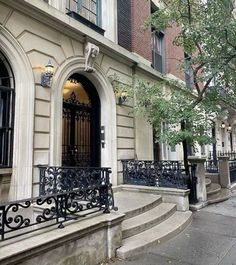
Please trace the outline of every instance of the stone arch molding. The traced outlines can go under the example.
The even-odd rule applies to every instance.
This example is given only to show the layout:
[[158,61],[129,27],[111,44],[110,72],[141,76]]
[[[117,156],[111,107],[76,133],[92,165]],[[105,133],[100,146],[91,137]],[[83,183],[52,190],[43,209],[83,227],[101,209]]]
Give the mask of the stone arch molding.
[[8,59],[13,71],[15,82],[15,90],[16,94],[15,99],[15,112],[14,127],[13,164],[9,198],[13,200],[32,197],[32,180],[33,158],[33,140],[34,118],[34,97],[35,89],[34,78],[32,68],[28,58],[23,49],[17,41],[4,27],[0,26],[0,49]]
[[64,83],[72,74],[77,73],[83,74],[85,76],[93,83],[98,92],[101,104],[101,125],[105,127],[105,148],[101,148],[101,167],[112,167],[112,181],[113,185],[117,185],[117,155],[116,110],[116,102],[112,87],[103,70],[97,65],[94,66],[95,70],[92,74],[84,71],[85,67],[85,58],[73,58],[63,63],[57,70],[53,78],[53,82],[51,94],[51,119],[50,158],[50,165],[61,165],[62,143],[62,92]]

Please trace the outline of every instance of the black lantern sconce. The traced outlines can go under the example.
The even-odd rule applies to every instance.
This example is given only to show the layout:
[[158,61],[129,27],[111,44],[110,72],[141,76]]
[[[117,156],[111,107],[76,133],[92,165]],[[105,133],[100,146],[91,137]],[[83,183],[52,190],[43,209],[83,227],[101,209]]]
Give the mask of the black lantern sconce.
[[126,92],[121,92],[119,96],[118,97],[118,103],[119,105],[123,105],[127,98]]
[[49,87],[47,88],[51,87],[52,78],[54,74],[54,67],[51,62],[50,60],[49,60],[46,66],[45,65],[45,69],[43,73],[42,71],[41,78],[41,85],[44,87]]
[[232,131],[232,127],[229,123],[227,127],[226,125],[223,121],[221,124],[221,129],[227,129],[227,132],[231,133]]

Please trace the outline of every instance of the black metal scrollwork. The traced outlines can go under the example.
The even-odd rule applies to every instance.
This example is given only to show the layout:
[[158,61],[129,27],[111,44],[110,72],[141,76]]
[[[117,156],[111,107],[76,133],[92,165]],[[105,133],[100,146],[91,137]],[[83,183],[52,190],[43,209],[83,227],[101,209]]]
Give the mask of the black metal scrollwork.
[[[116,210],[117,209],[114,205],[114,201],[110,176],[111,170],[108,168],[74,168],[54,167],[40,166],[40,187],[41,197],[33,198],[0,205],[0,236],[1,240],[8,239],[55,224],[59,224],[58,228],[64,228],[63,222],[81,217],[98,211],[102,211],[105,213],[109,213],[112,209]],[[30,226],[33,229],[29,230]]]
[[123,171],[124,183],[129,184],[151,186],[164,187],[168,187],[185,189],[187,188],[186,177],[182,168],[182,164],[178,161],[153,161],[131,160],[122,160],[123,167]]

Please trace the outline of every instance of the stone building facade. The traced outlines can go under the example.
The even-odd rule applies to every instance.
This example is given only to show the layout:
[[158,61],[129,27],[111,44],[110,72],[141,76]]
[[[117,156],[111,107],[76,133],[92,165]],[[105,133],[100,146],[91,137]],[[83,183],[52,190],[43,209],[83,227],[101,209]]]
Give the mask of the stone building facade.
[[[70,156],[87,157],[87,161],[82,161],[79,165],[90,166],[112,167],[112,185],[122,184],[122,159],[154,159],[153,148],[154,144],[152,127],[139,117],[134,117],[132,112],[133,102],[124,102],[121,106],[118,96],[114,92],[109,77],[115,74],[119,76],[120,82],[127,84],[132,83],[133,76],[137,75],[148,80],[157,82],[163,78],[160,72],[175,78],[183,78],[183,74],[177,72],[177,63],[172,63],[173,47],[171,42],[176,29],[169,30],[156,37],[150,28],[143,32],[141,28],[147,16],[160,5],[159,0],[151,1],[135,0],[130,1],[104,0],[91,1],[57,0],[30,0],[6,1],[0,0],[0,56],[1,60],[0,89],[2,106],[7,110],[13,109],[9,113],[7,125],[3,123],[3,114],[0,120],[0,130],[2,159],[0,163],[1,200],[19,199],[38,195],[39,174],[37,165],[41,164],[54,165],[62,165]],[[81,117],[81,125],[78,124],[78,119],[73,119],[73,126],[80,126],[80,135],[83,139],[83,143],[76,142],[75,130],[71,123],[70,114],[66,115],[71,109],[65,105],[75,98],[86,116],[90,115],[87,124]],[[182,159],[181,146],[172,149],[165,145],[159,145],[159,159]],[[49,61],[49,66],[53,66],[53,76],[49,86],[42,84],[42,76]],[[229,139],[227,132],[223,136],[221,129],[217,129],[219,137],[225,137],[224,144],[228,149]],[[174,53],[179,58],[185,55],[179,50]],[[83,145],[83,151],[79,155],[78,145]],[[6,85],[3,82],[6,73],[9,81]],[[84,135],[90,135],[89,141]],[[225,121],[233,125],[233,121]],[[223,141],[219,140],[219,147]]]
[[[38,189],[39,173],[37,168],[38,164],[61,165],[63,157],[63,136],[69,128],[63,127],[63,101],[66,97],[67,90],[79,89],[81,85],[85,88],[79,99],[83,105],[94,104],[93,112],[98,114],[96,119],[89,126],[94,129],[88,132],[93,133],[97,141],[89,151],[94,153],[93,157],[89,154],[90,166],[112,167],[112,184],[116,185],[122,182],[121,165],[120,159],[153,159],[153,140],[151,127],[143,121],[136,122],[132,112],[132,103],[118,104],[109,77],[115,73],[119,75],[121,81],[125,83],[131,83],[134,72],[152,79],[160,79],[159,74],[141,61],[139,57],[128,51],[117,44],[117,1],[102,1],[102,5],[99,7],[100,25],[96,27],[91,26],[94,22],[81,21],[73,17],[77,7],[73,7],[74,1],[28,1],[21,0],[19,1],[0,1],[0,21],[1,25],[0,40],[0,49],[3,60],[1,60],[3,69],[8,69],[7,73],[12,82],[8,89],[13,90],[15,99],[11,101],[14,117],[14,128],[12,136],[12,147],[4,150],[6,156],[12,156],[7,164],[2,161],[0,170],[1,178],[1,190],[3,200],[25,198],[38,195]],[[49,60],[54,67],[54,71],[50,87],[43,86],[41,77]],[[74,11],[68,16],[69,8]],[[67,152],[77,152],[76,148]],[[105,30],[102,35],[100,28]],[[80,19],[85,14],[81,13]]]

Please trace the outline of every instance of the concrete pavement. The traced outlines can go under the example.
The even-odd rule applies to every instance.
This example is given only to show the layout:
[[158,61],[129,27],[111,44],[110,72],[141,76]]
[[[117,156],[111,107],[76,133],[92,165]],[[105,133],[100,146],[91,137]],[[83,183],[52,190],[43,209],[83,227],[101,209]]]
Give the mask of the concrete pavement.
[[182,232],[177,236],[171,240],[163,243],[143,253],[139,253],[128,260],[114,262],[113,265],[170,265],[168,264],[177,265],[236,265],[236,191],[234,191],[231,198],[224,202],[218,204],[214,204],[194,213],[193,220],[191,224]]

